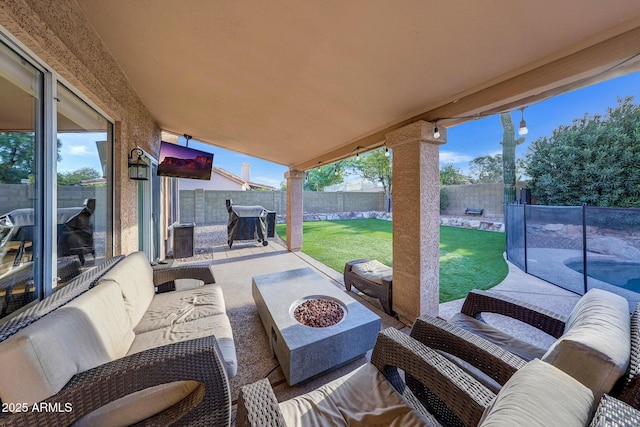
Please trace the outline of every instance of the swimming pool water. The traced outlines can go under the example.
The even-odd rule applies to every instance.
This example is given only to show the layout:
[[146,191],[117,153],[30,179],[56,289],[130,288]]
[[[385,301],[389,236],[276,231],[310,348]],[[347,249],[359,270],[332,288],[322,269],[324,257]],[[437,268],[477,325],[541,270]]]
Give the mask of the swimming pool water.
[[[587,271],[587,276],[607,283],[640,293],[640,263],[611,260],[588,260]],[[578,260],[565,263],[570,268],[582,274],[584,273],[582,261]]]

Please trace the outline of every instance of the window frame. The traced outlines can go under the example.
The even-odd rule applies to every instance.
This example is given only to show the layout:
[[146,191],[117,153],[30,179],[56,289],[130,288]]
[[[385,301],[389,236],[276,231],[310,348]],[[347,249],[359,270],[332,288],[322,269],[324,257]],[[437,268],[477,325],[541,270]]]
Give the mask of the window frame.
[[[30,65],[42,73],[40,92],[42,99],[36,111],[34,129],[36,147],[34,151],[36,170],[34,188],[36,196],[34,202],[34,213],[41,226],[36,228],[37,238],[33,243],[34,281],[36,288],[36,302],[52,294],[56,288],[57,274],[57,234],[57,87],[60,83],[105,119],[107,123],[107,139],[110,143],[107,155],[108,202],[107,213],[107,235],[105,253],[106,258],[113,257],[115,248],[113,236],[115,229],[115,121],[72,84],[61,76],[14,37],[0,24],[0,42]],[[1,323],[23,310],[21,309],[0,319]]]

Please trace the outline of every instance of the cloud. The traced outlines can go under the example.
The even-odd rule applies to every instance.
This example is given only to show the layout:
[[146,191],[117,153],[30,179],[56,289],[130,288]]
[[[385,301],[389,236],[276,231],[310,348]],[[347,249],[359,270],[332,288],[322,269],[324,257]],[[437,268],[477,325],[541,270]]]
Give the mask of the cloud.
[[452,163],[454,164],[472,161],[473,157],[468,155],[455,152],[441,151],[439,155],[439,160],[441,164],[447,164]]
[[95,152],[90,151],[86,145],[70,145],[64,148],[68,149],[67,150],[69,154],[77,156],[94,156]]

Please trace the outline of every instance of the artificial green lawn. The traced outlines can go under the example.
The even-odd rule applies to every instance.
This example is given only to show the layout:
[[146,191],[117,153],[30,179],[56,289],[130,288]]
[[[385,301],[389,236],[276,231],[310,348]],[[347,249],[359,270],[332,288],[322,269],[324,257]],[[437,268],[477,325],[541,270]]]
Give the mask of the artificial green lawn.
[[[501,282],[507,276],[508,268],[502,254],[505,248],[505,238],[504,233],[440,226],[440,302],[445,302],[465,297],[470,289],[487,289]],[[307,222],[303,223],[303,252],[338,271],[342,272],[347,261],[360,258],[376,259],[387,265],[392,266],[392,223],[388,221],[372,219]],[[286,236],[286,224],[277,224],[277,233],[282,237]]]

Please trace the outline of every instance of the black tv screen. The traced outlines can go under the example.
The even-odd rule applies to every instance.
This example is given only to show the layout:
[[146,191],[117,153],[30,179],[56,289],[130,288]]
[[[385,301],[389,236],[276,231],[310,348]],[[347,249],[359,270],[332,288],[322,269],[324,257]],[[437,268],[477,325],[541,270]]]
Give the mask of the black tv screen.
[[208,180],[210,180],[214,154],[162,141],[160,146],[159,161],[157,175],[162,176]]

